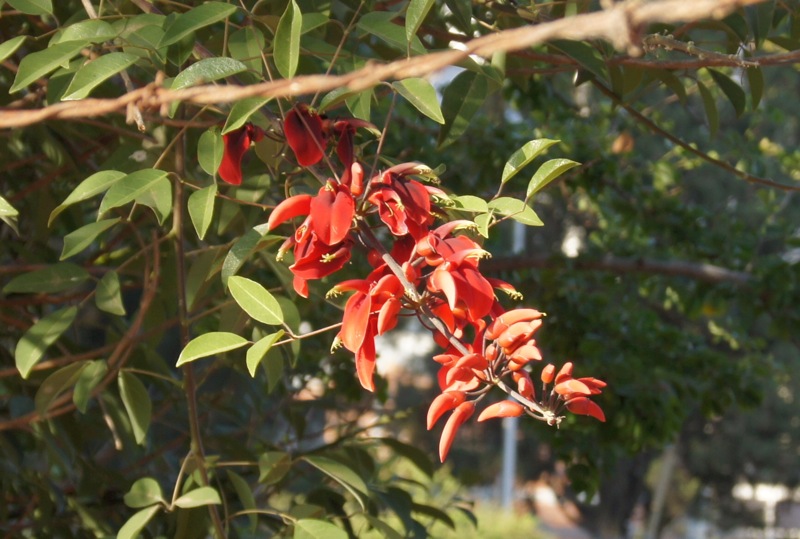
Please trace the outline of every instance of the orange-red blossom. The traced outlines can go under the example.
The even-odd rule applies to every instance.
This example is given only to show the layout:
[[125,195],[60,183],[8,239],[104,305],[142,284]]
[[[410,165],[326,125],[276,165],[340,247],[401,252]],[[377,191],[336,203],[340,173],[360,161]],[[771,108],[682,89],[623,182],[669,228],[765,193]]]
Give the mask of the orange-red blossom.
[[[510,284],[483,276],[479,261],[489,255],[477,242],[461,230],[475,226],[471,221],[449,221],[434,228],[434,215],[446,215],[432,197],[445,195],[440,189],[419,181],[431,171],[427,166],[414,162],[395,165],[368,178],[358,159],[355,143],[356,128],[371,125],[358,120],[330,120],[304,105],[297,105],[287,115],[282,129],[298,165],[309,168],[323,162],[332,170],[316,194],[300,192],[276,205],[267,222],[269,231],[296,218],[303,218],[278,251],[280,256],[292,250],[295,291],[308,298],[308,282],[332,275],[348,263],[357,245],[364,246],[373,269],[366,278],[346,280],[334,286],[329,295],[348,293],[337,341],[354,354],[357,373],[362,386],[373,392],[376,355],[375,338],[396,326],[401,313],[413,314],[434,331],[435,341],[445,349],[433,359],[441,364],[438,379],[442,393],[430,404],[427,421],[430,430],[442,416],[449,414],[440,439],[439,456],[444,462],[460,426],[472,416],[478,404],[493,386],[502,389],[508,398],[484,408],[477,420],[528,415],[554,425],[560,424],[562,410],[606,420],[601,409],[592,399],[607,384],[594,378],[573,378],[572,363],[566,363],[556,375],[555,366],[549,364],[541,370],[542,391],[538,399],[527,366],[543,358],[534,336],[543,324],[543,313],[529,307],[505,311],[495,293],[495,288],[517,296]],[[221,176],[233,184],[241,181],[240,158],[261,131],[248,126],[227,136]],[[329,142],[336,141],[336,159],[327,158]],[[392,249],[385,249],[380,242],[391,236]],[[465,335],[474,335],[471,342],[465,341]]]

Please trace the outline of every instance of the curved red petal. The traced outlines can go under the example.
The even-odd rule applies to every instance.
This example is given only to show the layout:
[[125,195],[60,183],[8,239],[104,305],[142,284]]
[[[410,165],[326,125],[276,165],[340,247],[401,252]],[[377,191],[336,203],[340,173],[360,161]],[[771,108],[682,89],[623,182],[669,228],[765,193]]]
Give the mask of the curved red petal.
[[372,306],[372,299],[369,295],[361,293],[356,293],[349,298],[345,306],[342,327],[340,333],[342,342],[346,348],[353,352],[357,352],[362,346],[368,331],[370,313]]
[[218,170],[219,177],[227,183],[234,185],[241,185],[242,179],[241,162],[245,153],[248,151],[251,141],[251,134],[247,126],[243,127],[223,135],[223,157]]
[[573,413],[581,415],[587,415],[595,418],[602,422],[605,422],[605,415],[599,405],[585,397],[578,397],[573,399],[572,399],[566,403],[566,408]]
[[476,421],[480,422],[494,418],[517,417],[521,416],[524,412],[525,408],[518,402],[510,400],[505,400],[493,404],[484,409],[478,417]]

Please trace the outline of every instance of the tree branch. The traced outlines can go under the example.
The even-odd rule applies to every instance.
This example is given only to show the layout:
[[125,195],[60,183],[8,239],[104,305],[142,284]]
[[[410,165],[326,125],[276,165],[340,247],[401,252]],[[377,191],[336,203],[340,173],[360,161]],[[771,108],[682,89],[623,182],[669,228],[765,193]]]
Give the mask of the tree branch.
[[620,258],[609,256],[598,259],[580,258],[568,259],[540,256],[516,256],[495,258],[482,261],[482,268],[488,271],[501,271],[527,269],[575,268],[580,270],[599,271],[618,273],[645,273],[688,278],[713,284],[730,283],[741,286],[750,283],[753,277],[750,273],[732,270],[706,263],[674,260],[657,260],[645,258]]
[[534,25],[528,25],[483,36],[467,42],[462,50],[451,49],[403,59],[380,65],[372,63],[361,69],[341,75],[309,75],[245,86],[223,85],[207,85],[179,90],[167,90],[155,82],[113,99],[92,98],[59,103],[38,109],[12,110],[7,109],[0,111],[0,128],[19,127],[50,119],[69,119],[101,116],[136,106],[143,110],[165,110],[166,106],[174,102],[189,102],[198,104],[229,103],[252,97],[289,98],[342,88],[357,92],[388,80],[425,76],[448,66],[457,64],[472,55],[489,57],[498,52],[511,52],[525,49],[558,39],[579,40],[598,39],[608,41],[618,49],[637,55],[641,54],[640,30],[650,23],[666,23],[723,17],[743,6],[758,3],[764,0],[662,0],[644,3],[638,2],[622,2],[605,10]]

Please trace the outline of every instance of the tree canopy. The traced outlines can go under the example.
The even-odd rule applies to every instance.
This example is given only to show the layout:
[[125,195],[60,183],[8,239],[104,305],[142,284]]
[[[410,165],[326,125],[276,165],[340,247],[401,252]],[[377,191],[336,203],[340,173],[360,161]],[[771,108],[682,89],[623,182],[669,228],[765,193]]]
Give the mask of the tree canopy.
[[[12,535],[242,537],[440,536],[472,514],[463,493],[441,486],[436,446],[466,481],[490,482],[500,454],[488,441],[499,422],[475,420],[527,414],[526,436],[548,444],[570,463],[574,487],[601,490],[597,532],[613,537],[644,481],[624,490],[603,475],[636,476],[634,456],[679,441],[691,472],[724,491],[737,478],[775,480],[774,468],[798,459],[790,449],[798,417],[792,410],[800,318],[797,99],[800,8],[796,2],[739,0],[473,2],[469,0],[188,2],[6,0],[0,3],[0,163],[1,372],[2,530]],[[438,349],[411,378],[384,376],[372,339],[416,317],[437,340]],[[710,438],[726,447],[725,424],[738,435],[780,432],[773,447],[748,442],[721,463],[698,445]],[[764,420],[719,420],[762,403]]]

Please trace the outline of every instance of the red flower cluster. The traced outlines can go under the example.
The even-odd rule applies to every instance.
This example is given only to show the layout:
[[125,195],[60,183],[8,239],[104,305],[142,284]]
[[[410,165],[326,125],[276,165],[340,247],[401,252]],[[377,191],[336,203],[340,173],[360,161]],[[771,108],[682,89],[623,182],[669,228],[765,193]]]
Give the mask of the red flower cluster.
[[[371,125],[357,120],[330,120],[299,104],[288,113],[283,126],[286,140],[300,166],[311,167],[325,160],[334,178],[328,178],[316,194],[298,194],[278,203],[267,220],[269,230],[300,216],[303,220],[279,249],[279,257],[292,250],[294,261],[289,267],[294,276],[294,289],[307,298],[309,281],[332,275],[348,262],[356,245],[366,246],[373,269],[367,277],[337,283],[328,294],[352,293],[345,304],[342,325],[336,340],[353,353],[361,386],[374,391],[373,377],[376,358],[375,338],[394,328],[402,311],[414,313],[433,332],[437,343],[446,350],[433,358],[441,365],[438,378],[442,393],[430,405],[428,416],[429,430],[444,414],[451,412],[441,436],[440,457],[444,461],[459,427],[474,413],[477,403],[496,385],[511,398],[488,406],[477,420],[526,414],[556,426],[560,422],[563,409],[604,420],[603,411],[589,397],[600,393],[606,383],[592,378],[572,378],[572,363],[566,363],[556,377],[552,364],[542,369],[543,395],[537,402],[531,378],[525,366],[543,358],[533,336],[542,324],[542,313],[533,309],[504,310],[494,293],[496,288],[515,294],[510,284],[483,276],[478,267],[481,259],[490,255],[475,241],[461,231],[475,226],[471,221],[451,221],[434,228],[434,214],[444,213],[432,202],[432,195],[444,195],[440,189],[417,180],[431,171],[419,163],[402,163],[365,178],[365,169],[357,160],[354,138],[357,128]],[[228,168],[238,164],[251,140],[257,140],[259,131],[249,126],[227,136],[224,180],[242,178]],[[387,252],[374,229],[383,228],[392,238],[393,247]],[[341,173],[337,175],[328,156],[328,146],[333,142]],[[546,388],[555,380],[552,390]]]

